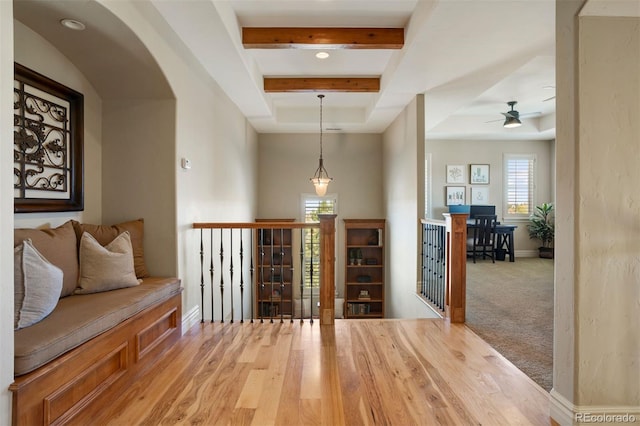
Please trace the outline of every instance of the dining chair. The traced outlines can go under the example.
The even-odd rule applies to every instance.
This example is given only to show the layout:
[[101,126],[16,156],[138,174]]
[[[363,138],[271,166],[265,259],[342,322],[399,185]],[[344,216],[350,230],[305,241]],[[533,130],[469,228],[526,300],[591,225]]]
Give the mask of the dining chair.
[[495,264],[495,255],[496,235],[495,231],[497,220],[497,215],[476,215],[474,224],[470,227],[472,231],[472,236],[467,239],[467,256],[472,256],[475,264],[478,256],[482,255],[482,259],[486,259],[486,257],[490,257]]

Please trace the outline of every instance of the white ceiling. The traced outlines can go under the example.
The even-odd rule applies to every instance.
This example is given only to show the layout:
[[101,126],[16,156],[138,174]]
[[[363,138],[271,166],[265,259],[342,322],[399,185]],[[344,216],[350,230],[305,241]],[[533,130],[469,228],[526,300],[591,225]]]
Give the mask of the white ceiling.
[[[328,93],[324,101],[324,127],[350,132],[382,132],[417,94],[424,93],[426,101],[426,128],[429,138],[552,139],[555,134],[555,101],[542,102],[554,95],[555,77],[555,2],[547,0],[365,0],[216,0],[196,9],[177,2],[154,1],[157,9],[259,132],[313,132],[318,130],[318,100],[315,93],[263,93],[262,76],[337,76],[356,77],[382,76],[380,93]],[[243,49],[241,41],[242,26],[314,27],[405,27],[405,47],[400,50],[332,50],[329,59],[315,59],[315,49]],[[522,114],[537,112],[538,116],[524,119],[521,128],[503,129],[501,112],[509,110],[505,102],[518,100],[517,110]],[[217,31],[208,28],[213,20],[227,30],[221,47],[213,37]],[[233,73],[227,73],[231,62]]]
[[[159,14],[259,132],[318,132],[319,104],[316,93],[265,93],[262,89],[262,76],[281,76],[381,77],[380,93],[327,93],[324,102],[324,127],[347,132],[382,132],[417,94],[424,93],[427,138],[499,139],[551,139],[555,137],[555,100],[542,101],[554,96],[555,76],[555,2],[550,0],[150,0]],[[241,42],[242,26],[315,27],[403,27],[405,31],[405,47],[399,50],[331,50],[329,59],[317,60],[314,49],[244,49]],[[13,3],[16,17],[42,34],[46,25],[25,10],[29,4],[36,4],[37,8],[72,13],[74,18],[83,20],[83,7],[68,6],[78,2],[17,0]],[[508,111],[507,101],[518,101],[516,108],[521,114],[540,113],[535,116],[523,119],[523,126],[515,129],[503,129],[501,112]],[[101,37],[122,38],[122,28],[118,27],[119,34],[106,32],[104,22],[100,32]],[[68,57],[80,56],[83,50],[68,48]],[[45,36],[55,40],[54,28],[50,28]],[[97,19],[88,13],[87,19]]]

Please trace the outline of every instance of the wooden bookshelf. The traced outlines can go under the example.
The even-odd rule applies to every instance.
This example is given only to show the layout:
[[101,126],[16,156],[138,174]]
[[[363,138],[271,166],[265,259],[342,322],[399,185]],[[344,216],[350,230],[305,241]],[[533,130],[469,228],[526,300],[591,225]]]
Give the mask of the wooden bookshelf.
[[381,219],[344,219],[345,231],[345,304],[344,313],[346,318],[383,318],[385,309],[385,269],[384,264],[385,260],[384,251],[385,221]]

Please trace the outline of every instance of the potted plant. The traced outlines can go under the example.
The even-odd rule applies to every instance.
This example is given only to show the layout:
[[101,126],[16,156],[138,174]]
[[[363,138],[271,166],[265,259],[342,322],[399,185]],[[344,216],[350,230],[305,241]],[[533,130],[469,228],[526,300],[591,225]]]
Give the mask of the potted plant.
[[554,239],[554,218],[553,214],[554,208],[552,203],[543,203],[543,204],[535,207],[535,212],[529,219],[528,231],[531,239],[537,239],[541,241],[542,245],[539,249],[539,257],[544,258],[554,258],[554,248],[551,246]]

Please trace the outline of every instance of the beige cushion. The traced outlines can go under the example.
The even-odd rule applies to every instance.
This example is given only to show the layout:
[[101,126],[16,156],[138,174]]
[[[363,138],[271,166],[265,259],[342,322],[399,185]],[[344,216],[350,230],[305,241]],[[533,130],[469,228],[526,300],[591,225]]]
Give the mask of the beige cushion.
[[28,327],[40,321],[51,313],[56,306],[63,284],[63,274],[62,270],[49,262],[39,253],[30,240],[24,240],[20,246],[14,248],[14,330]]
[[87,232],[93,236],[103,247],[108,244],[123,232],[128,231],[130,235],[133,250],[134,264],[137,278],[143,278],[149,276],[144,260],[144,249],[143,245],[144,229],[144,222],[142,218],[137,220],[125,222],[110,226],[100,225],[83,224],[76,221],[72,221],[74,229],[79,243],[83,232]]
[[78,276],[77,240],[72,223],[69,221],[57,228],[51,229],[14,229],[14,247],[20,246],[24,240],[30,239],[34,247],[52,264],[60,268],[63,273],[63,285],[59,297],[64,297],[73,294],[77,284]]
[[132,248],[129,233],[125,231],[104,247],[90,234],[86,232],[82,234],[79,251],[79,282],[75,294],[88,294],[135,286],[139,284],[135,274]]

